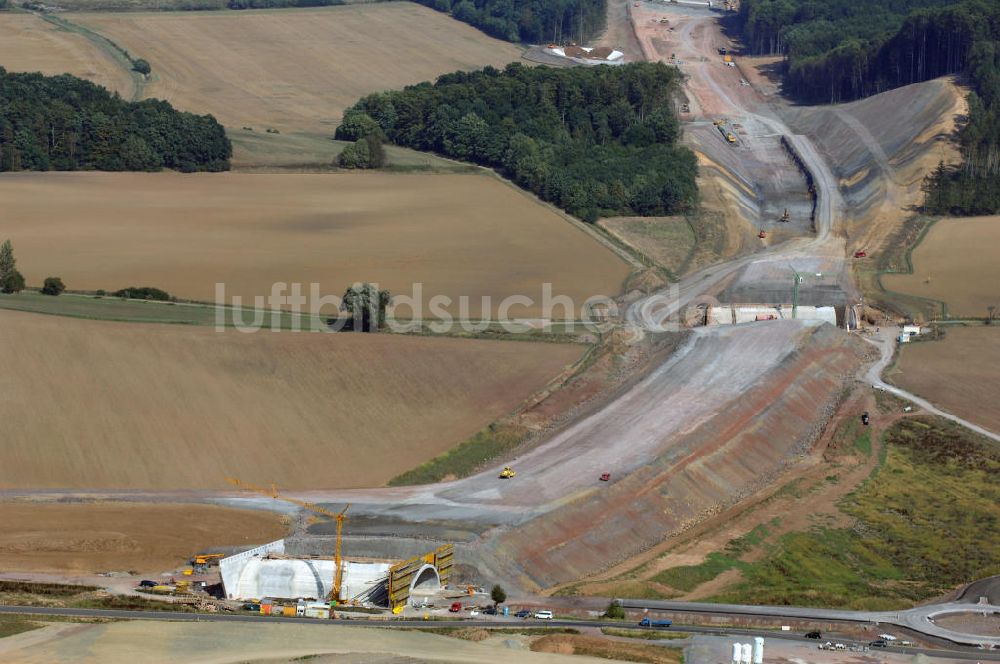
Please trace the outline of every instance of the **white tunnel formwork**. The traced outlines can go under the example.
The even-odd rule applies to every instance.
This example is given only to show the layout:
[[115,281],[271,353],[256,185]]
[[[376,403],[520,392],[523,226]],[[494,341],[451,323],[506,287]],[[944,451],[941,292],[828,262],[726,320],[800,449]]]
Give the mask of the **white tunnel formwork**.
[[[221,560],[220,567],[226,596],[231,599],[311,599],[324,600],[330,596],[336,564],[330,559],[284,557],[284,541],[280,540]],[[348,600],[369,601],[379,604],[387,603],[388,581],[391,562],[358,562],[344,560],[342,576],[342,597]],[[431,593],[441,589],[440,575],[434,565],[425,565],[413,579],[410,589]]]
[[760,321],[790,319],[794,318],[800,320],[819,320],[837,326],[837,315],[836,308],[832,306],[809,306],[801,305],[793,308],[792,304],[776,305],[764,305],[732,304],[711,306],[706,313],[704,324],[709,326],[722,325],[732,325]]

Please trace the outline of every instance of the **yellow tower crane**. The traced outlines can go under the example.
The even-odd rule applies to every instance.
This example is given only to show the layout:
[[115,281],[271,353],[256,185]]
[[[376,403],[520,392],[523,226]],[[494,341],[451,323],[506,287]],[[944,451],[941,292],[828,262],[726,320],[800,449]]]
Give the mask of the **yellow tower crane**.
[[228,477],[227,481],[242,489],[294,504],[316,514],[330,518],[336,522],[335,561],[335,569],[331,594],[331,600],[339,603],[344,601],[341,595],[343,572],[342,549],[342,535],[343,525],[346,520],[346,513],[351,505],[347,505],[341,512],[337,513],[318,505],[285,496],[280,495],[275,484],[271,484],[269,489],[244,482],[236,478]]

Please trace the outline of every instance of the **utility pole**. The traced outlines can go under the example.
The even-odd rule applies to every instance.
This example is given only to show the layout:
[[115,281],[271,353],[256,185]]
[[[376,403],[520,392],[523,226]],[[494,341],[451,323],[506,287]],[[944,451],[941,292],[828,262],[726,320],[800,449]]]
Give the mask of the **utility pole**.
[[803,278],[801,274],[793,270],[794,279],[793,283],[792,306],[792,320],[796,319],[797,315],[798,298],[800,285]]

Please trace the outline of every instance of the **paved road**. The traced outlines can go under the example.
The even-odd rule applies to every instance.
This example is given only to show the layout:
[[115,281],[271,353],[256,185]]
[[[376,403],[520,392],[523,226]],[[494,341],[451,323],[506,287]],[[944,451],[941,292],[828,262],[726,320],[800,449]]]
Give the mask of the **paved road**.
[[864,379],[875,387],[882,389],[919,406],[929,412],[957,423],[977,433],[1000,443],[1000,434],[984,428],[976,424],[940,409],[928,401],[900,388],[885,382],[882,378],[882,373],[891,362],[893,358],[896,344],[895,335],[891,329],[887,327],[871,338],[864,339],[879,348],[881,355],[880,359],[868,369]]
[[802,607],[741,605],[689,602],[618,599],[626,609],[642,609],[707,613],[721,613],[737,615],[859,622],[895,625],[961,645],[1000,649],[1000,637],[973,635],[946,629],[935,624],[933,618],[940,615],[965,612],[977,612],[1000,613],[1000,606],[957,602],[916,607],[908,610],[891,612],[857,611]]
[[[322,620],[300,617],[276,617],[251,614],[199,614],[183,612],[157,612],[17,606],[0,606],[0,613],[87,618],[157,620],[191,622],[227,622],[313,625],[318,627],[334,625],[375,629],[436,629],[459,626],[463,627],[504,628],[566,628],[635,627],[630,623],[617,621],[543,620],[508,618],[499,618],[491,620],[472,620],[450,621],[346,619]],[[688,633],[727,635],[744,637],[757,636],[804,642],[812,642],[801,635],[774,631],[675,624],[669,632],[683,631]],[[968,660],[1000,660],[1000,655],[963,651],[898,647],[889,649],[895,652]],[[864,643],[845,639],[836,640],[849,645],[864,645]]]

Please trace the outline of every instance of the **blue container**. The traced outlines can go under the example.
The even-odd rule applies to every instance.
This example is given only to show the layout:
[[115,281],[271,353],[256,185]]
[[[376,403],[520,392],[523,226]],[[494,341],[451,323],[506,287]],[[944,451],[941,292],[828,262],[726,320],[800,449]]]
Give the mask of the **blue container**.
[[503,608],[503,614],[504,616],[508,616],[509,614],[509,607],[505,606]]

